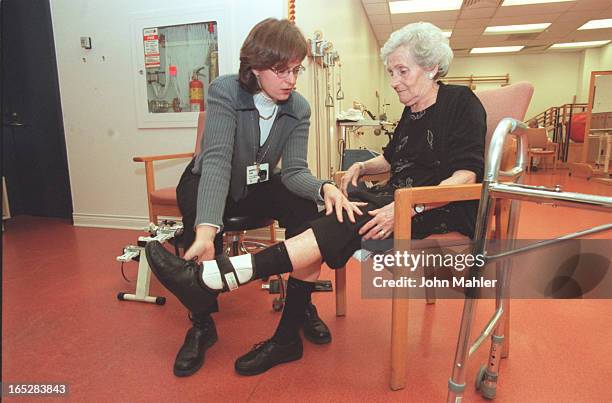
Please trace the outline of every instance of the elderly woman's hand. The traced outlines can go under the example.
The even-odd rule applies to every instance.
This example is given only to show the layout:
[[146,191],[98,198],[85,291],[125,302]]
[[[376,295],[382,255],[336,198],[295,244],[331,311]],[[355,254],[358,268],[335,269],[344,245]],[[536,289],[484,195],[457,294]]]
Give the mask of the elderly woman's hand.
[[393,202],[378,209],[367,212],[374,217],[374,218],[369,221],[359,230],[359,234],[363,236],[363,240],[367,240],[371,239],[376,240],[386,239],[393,231],[394,227],[394,202]]
[[368,203],[352,202],[348,200],[348,199],[337,187],[330,183],[323,184],[324,199],[326,212],[326,215],[330,215],[335,210],[338,222],[343,222],[342,210],[346,210],[349,219],[353,224],[355,221],[355,213],[359,215],[363,214],[359,207],[367,204]]
[[348,197],[348,186],[350,182],[353,186],[357,186],[358,179],[361,175],[362,167],[363,165],[359,163],[354,163],[346,172],[342,178],[341,177],[341,182],[340,186],[343,194]]

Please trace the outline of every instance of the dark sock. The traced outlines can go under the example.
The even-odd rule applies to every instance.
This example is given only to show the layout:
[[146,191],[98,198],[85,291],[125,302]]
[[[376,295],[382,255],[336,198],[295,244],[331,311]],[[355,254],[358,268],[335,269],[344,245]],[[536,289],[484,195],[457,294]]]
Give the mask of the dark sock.
[[254,278],[267,278],[273,275],[291,272],[293,271],[293,267],[285,246],[284,242],[281,242],[265,249],[256,254],[253,255],[253,266]]
[[287,284],[287,292],[285,304],[279,324],[275,333],[272,339],[280,344],[287,344],[299,338],[299,330],[304,321],[306,307],[309,302],[309,297],[314,288],[315,283],[303,281],[290,277]]
[[194,327],[203,328],[212,321],[212,318],[208,312],[200,313],[194,313],[190,312],[189,317],[189,318],[192,322]]

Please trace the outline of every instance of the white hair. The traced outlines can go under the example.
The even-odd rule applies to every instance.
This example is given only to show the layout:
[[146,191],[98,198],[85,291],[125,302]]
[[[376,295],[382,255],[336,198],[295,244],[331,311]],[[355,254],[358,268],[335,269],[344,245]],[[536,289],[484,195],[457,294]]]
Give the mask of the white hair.
[[389,55],[401,47],[406,47],[418,65],[427,70],[433,69],[438,65],[438,71],[436,78],[445,76],[448,72],[449,66],[453,58],[453,53],[448,40],[437,26],[427,22],[418,22],[407,25],[392,33],[387,41],[381,49],[381,57],[386,67]]

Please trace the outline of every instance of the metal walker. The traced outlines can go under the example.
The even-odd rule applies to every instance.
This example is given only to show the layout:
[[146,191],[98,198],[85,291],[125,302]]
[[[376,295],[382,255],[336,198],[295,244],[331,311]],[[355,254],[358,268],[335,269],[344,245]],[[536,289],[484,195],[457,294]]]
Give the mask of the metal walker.
[[[526,201],[603,211],[612,212],[612,197],[608,197],[562,191],[560,187],[548,188],[540,186],[528,186],[522,184],[522,177],[527,161],[527,145],[526,131],[518,130],[527,128],[525,124],[514,119],[506,118],[501,120],[494,132],[489,148],[475,230],[473,255],[483,254],[487,262],[497,261],[496,271],[498,279],[496,293],[496,310],[474,343],[470,345],[470,335],[479,292],[479,288],[467,288],[452,373],[448,383],[447,403],[461,403],[465,387],[465,366],[467,358],[475,352],[488,336],[492,336],[488,364],[481,366],[477,374],[476,387],[485,398],[491,399],[495,397],[499,371],[499,363],[503,354],[505,327],[505,317],[509,309],[508,287],[512,263],[508,257],[562,241],[612,229],[612,224],[607,224],[518,248],[514,244],[517,232],[520,201]],[[512,199],[510,204],[508,234],[511,250],[495,254],[488,253],[489,240],[485,236],[492,220],[495,203],[501,199]],[[509,171],[500,171],[504,141],[510,133],[517,137],[517,155],[515,166]],[[515,178],[515,183],[498,183],[499,176]],[[478,269],[472,269],[471,275],[475,276]]]

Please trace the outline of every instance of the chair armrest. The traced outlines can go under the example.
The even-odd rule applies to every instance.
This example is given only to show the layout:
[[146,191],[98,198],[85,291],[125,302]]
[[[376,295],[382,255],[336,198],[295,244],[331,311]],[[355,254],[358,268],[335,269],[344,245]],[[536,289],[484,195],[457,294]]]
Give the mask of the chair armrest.
[[152,208],[150,199],[150,195],[156,188],[155,183],[154,166],[153,162],[156,161],[179,159],[191,158],[195,155],[192,151],[191,153],[183,153],[163,155],[149,156],[139,156],[133,157],[133,162],[143,162],[145,166],[145,172],[147,195],[148,200],[149,204],[149,211],[152,211]]
[[193,158],[194,154],[193,151],[189,153],[183,153],[163,155],[147,156],[139,156],[133,157],[133,162],[148,162],[164,160],[177,159],[189,158]]
[[394,195],[395,207],[394,231],[396,239],[411,239],[411,222],[413,206],[416,204],[438,203],[469,200],[476,200],[480,199],[482,184],[476,184],[454,185],[429,186],[410,188],[405,188],[396,190]]

